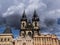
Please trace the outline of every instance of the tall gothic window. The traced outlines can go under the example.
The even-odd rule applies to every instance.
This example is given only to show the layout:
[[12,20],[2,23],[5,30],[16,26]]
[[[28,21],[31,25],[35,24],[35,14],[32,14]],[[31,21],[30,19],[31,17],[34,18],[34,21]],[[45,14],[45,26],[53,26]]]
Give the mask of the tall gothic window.
[[32,36],[31,32],[28,32],[28,35],[31,36]]
[[3,40],[6,41],[6,38]]
[[3,38],[1,38],[1,41],[3,41]]
[[24,28],[24,24],[23,22],[23,26]]
[[37,26],[37,22],[35,22],[35,26]]
[[23,43],[23,45],[26,45],[26,43]]
[[9,37],[8,40],[9,41],[10,41]]

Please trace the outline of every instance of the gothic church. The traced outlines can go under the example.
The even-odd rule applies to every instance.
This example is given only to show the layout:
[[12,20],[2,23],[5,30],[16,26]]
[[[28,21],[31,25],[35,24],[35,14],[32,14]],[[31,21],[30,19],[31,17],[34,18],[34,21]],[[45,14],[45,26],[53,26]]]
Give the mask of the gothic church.
[[20,32],[19,36],[14,39],[13,35],[11,31],[11,29],[8,25],[7,27],[3,33],[1,34],[0,35],[0,45],[60,45],[59,42],[59,41],[56,35],[52,34],[47,34],[47,35],[39,33],[40,29],[39,21],[40,21],[36,11],[35,10],[32,18],[32,20],[28,20],[26,15],[24,10],[22,17],[20,21]]

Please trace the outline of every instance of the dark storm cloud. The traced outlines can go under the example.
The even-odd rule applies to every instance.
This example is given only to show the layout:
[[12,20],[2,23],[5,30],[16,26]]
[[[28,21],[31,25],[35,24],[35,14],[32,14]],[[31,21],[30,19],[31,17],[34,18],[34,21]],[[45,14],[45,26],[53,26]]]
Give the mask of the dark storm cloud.
[[18,14],[13,14],[4,18],[6,18],[6,24],[8,24],[8,25],[17,29],[21,28],[20,27],[20,20],[21,16]]
[[[53,33],[53,32],[55,29],[54,29],[55,27],[54,26],[56,26],[56,20],[52,18],[46,18],[44,19],[43,24],[45,24],[41,27],[41,31],[43,31],[43,32],[49,32],[49,33]],[[45,25],[45,26],[44,26]]]
[[47,27],[53,26],[54,25],[56,21],[55,20],[50,18],[51,19],[47,18],[44,20],[44,24],[45,23]]

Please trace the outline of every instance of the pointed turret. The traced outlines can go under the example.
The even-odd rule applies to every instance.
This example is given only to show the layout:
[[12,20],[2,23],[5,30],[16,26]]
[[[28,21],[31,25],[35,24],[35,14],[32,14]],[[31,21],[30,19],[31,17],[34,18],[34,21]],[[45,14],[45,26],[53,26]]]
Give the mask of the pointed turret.
[[26,18],[25,10],[24,10],[22,18]]
[[26,18],[25,10],[24,10],[21,20],[22,21],[27,21],[27,16]]
[[6,34],[12,33],[11,28],[8,26],[7,26],[3,33],[8,33]]
[[39,18],[35,9],[34,12],[33,16],[32,21],[39,21]]
[[34,13],[33,17],[37,17],[36,9],[35,11],[34,9]]

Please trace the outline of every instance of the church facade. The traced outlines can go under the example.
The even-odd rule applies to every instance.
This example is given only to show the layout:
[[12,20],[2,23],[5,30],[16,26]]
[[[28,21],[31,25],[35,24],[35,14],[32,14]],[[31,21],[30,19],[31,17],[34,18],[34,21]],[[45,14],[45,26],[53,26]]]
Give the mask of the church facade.
[[51,34],[53,35],[49,34],[46,35],[39,33],[40,27],[39,22],[39,18],[35,10],[34,13],[34,14],[32,18],[32,21],[28,20],[27,19],[25,12],[24,12],[20,21],[20,25],[21,23],[20,28],[21,32],[20,30],[20,36],[16,38],[15,43],[15,45],[59,45],[59,41],[57,37],[58,36]]
[[38,31],[40,31],[39,18],[35,10],[32,18],[32,20],[28,20],[26,16],[25,12],[24,10],[22,17],[20,21],[20,32],[19,36],[15,39],[13,37],[13,33],[12,35],[11,31],[9,27],[7,27],[3,34],[0,34],[0,45],[60,45],[59,42],[59,41],[56,35],[52,34],[46,34],[48,35],[42,34]]

